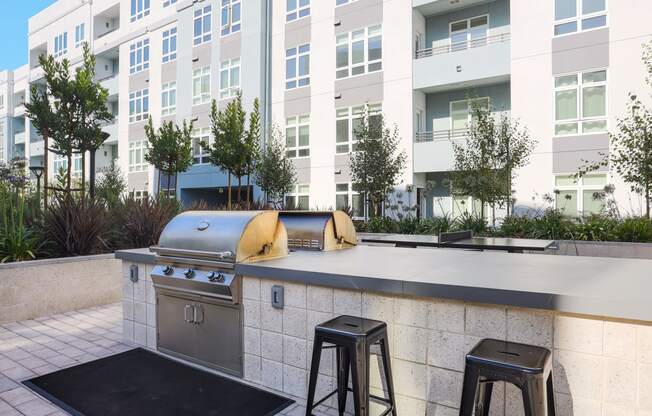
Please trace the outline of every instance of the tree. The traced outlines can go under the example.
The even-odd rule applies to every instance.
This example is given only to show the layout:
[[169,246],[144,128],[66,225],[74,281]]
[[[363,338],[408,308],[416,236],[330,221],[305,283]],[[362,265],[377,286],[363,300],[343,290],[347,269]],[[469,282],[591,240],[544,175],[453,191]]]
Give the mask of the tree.
[[508,216],[512,203],[512,184],[516,170],[526,164],[535,146],[535,142],[530,137],[526,129],[521,128],[518,122],[511,119],[507,114],[503,114],[497,118],[492,113],[490,109],[481,105],[475,100],[471,100],[472,121],[468,128],[468,132],[465,139],[462,143],[452,142],[454,157],[454,170],[451,175],[452,179],[452,193],[459,196],[469,196],[480,201],[480,216],[485,219],[485,204],[495,209],[496,205],[507,207]]
[[[177,126],[171,121],[163,122],[160,128],[156,131],[153,126],[152,118],[150,116],[148,124],[145,127],[145,131],[148,141],[147,152],[145,156],[145,160],[167,175],[169,187],[173,175],[175,178],[174,184],[176,187],[178,173],[187,171],[193,162],[192,149],[192,138],[193,122],[188,123],[184,120],[182,127]],[[160,186],[160,175],[159,177],[159,188]]]
[[273,127],[270,133],[269,140],[260,153],[260,158],[254,176],[257,184],[265,194],[267,198],[267,202],[270,202],[276,206],[282,201],[284,195],[292,190],[296,182],[296,172],[293,163],[287,155],[283,138],[280,132],[277,128]]
[[[605,167],[612,169],[629,185],[632,192],[643,195],[645,202],[645,217],[651,219],[652,189],[652,109],[643,104],[636,94],[630,92],[627,108],[628,115],[622,119],[618,119],[616,132],[610,133],[610,154],[602,154],[602,159],[598,161],[591,161],[583,160],[584,165],[579,168],[576,177],[581,177],[589,173]],[[643,45],[642,61],[647,71],[646,81],[652,87],[652,41]]]
[[227,207],[231,210],[232,193],[231,176],[235,176],[238,180],[237,203],[241,203],[241,194],[242,176],[251,175],[255,166],[260,130],[260,119],[258,98],[254,102],[254,111],[249,115],[250,123],[249,129],[245,127],[247,114],[242,105],[242,96],[239,92],[236,97],[231,101],[223,111],[218,110],[216,102],[213,101],[211,111],[211,129],[214,140],[212,144],[202,142],[201,146],[208,154],[208,160],[222,171],[228,173],[228,198]]
[[401,140],[396,126],[391,130],[386,127],[382,114],[370,114],[368,106],[359,124],[354,130],[354,134],[357,141],[355,151],[350,154],[350,163],[351,179],[353,183],[353,189],[364,196],[369,205],[370,213],[379,214],[387,195],[400,181],[400,177],[405,169],[407,157],[405,150],[399,148]]
[[251,195],[250,182],[251,178],[255,173],[256,166],[259,161],[260,155],[260,108],[259,101],[256,97],[253,104],[253,110],[249,116],[249,127],[244,136],[244,159],[245,173],[247,177],[247,192],[246,196],[247,208],[250,209]]
[[56,129],[57,116],[53,111],[53,106],[50,100],[50,96],[46,90],[38,88],[36,84],[32,84],[30,91],[30,101],[25,103],[26,113],[36,131],[42,136],[44,144],[44,164],[45,168],[43,174],[43,180],[44,184],[43,193],[43,200],[44,208],[47,208],[48,201],[49,175],[48,169],[49,161],[49,139],[54,129]]
[[84,189],[85,173],[85,154],[89,151],[90,161],[89,190],[91,198],[95,196],[96,154],[110,136],[102,131],[102,127],[114,118],[107,105],[108,99],[108,91],[95,81],[95,67],[96,61],[87,42],[83,44],[83,63],[76,71],[75,78],[73,82],[74,96],[78,106],[78,129],[74,145],[82,154],[82,189]]
[[103,174],[98,181],[97,186],[97,197],[105,201],[109,207],[115,207],[120,200],[121,195],[124,193],[127,187],[124,177],[119,167],[113,161],[110,166],[105,168],[101,171]]

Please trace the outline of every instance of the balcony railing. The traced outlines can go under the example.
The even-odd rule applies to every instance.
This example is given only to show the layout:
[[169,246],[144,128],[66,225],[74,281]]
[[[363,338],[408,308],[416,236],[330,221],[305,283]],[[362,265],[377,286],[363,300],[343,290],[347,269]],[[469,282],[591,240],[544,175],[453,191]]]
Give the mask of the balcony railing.
[[441,140],[458,140],[463,138],[468,135],[468,129],[452,129],[450,130],[444,130],[424,132],[417,132],[415,135],[415,140],[417,143],[426,142],[431,142]]
[[451,53],[484,46],[494,43],[500,43],[509,41],[511,37],[511,33],[501,33],[477,39],[469,40],[462,42],[456,42],[441,46],[418,50],[415,57],[418,59],[430,57],[436,55]]

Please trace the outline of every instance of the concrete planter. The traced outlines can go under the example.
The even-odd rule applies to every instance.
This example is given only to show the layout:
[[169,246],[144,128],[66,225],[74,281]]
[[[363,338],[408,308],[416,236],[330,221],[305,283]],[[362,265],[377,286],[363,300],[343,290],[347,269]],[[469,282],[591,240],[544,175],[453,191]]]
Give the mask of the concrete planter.
[[629,258],[652,259],[652,243],[611,242],[578,241],[563,240],[559,242],[559,249],[555,252],[548,252],[547,254],[600,257]]
[[40,260],[7,264],[0,264],[0,324],[35,318],[119,301],[122,293],[121,261],[115,259],[113,254],[55,259]]

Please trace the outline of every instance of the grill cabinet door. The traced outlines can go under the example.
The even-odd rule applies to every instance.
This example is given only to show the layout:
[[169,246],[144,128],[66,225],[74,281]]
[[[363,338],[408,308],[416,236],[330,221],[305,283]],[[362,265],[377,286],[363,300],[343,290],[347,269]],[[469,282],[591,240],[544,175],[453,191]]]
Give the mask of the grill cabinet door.
[[194,302],[190,299],[186,299],[159,293],[157,296],[157,328],[159,336],[158,343],[158,347],[191,357],[195,355],[196,342],[195,337],[196,330],[195,326],[192,322],[192,310]]
[[243,350],[241,312],[240,306],[226,305],[215,303],[203,303],[197,305],[197,323],[195,327],[197,340],[196,347],[196,359],[206,362],[235,375],[242,375],[242,356]]

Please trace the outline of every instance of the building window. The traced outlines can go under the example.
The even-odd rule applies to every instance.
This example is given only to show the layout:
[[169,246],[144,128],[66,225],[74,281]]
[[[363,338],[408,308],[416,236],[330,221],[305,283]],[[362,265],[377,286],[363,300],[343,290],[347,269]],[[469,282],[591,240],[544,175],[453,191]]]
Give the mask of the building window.
[[175,27],[170,29],[163,32],[162,37],[162,63],[170,62],[176,60],[177,56],[177,28]]
[[221,35],[224,36],[241,31],[241,0],[221,0]]
[[240,58],[224,61],[221,63],[220,72],[220,99],[224,99],[234,97],[236,96],[240,88]]
[[193,105],[198,105],[205,104],[210,102],[210,92],[211,76],[210,65],[202,68],[196,69],[193,72],[192,92],[193,101]]
[[197,46],[212,40],[212,6],[209,5],[202,8],[195,10],[194,15],[194,45]]
[[203,142],[210,144],[210,135],[211,131],[210,128],[203,128],[201,129],[197,129],[193,131],[192,141],[193,151],[193,158],[194,164],[205,164],[209,163],[208,156],[208,151],[200,144]]
[[607,70],[599,70],[574,74],[564,75],[555,77],[555,135],[559,136],[603,132],[607,131],[606,105],[607,95]]
[[146,149],[147,151],[146,142],[141,140],[142,141],[135,141],[129,143],[129,164],[128,168],[129,172],[133,172],[144,171],[147,169],[147,163],[145,159]]
[[477,98],[450,102],[451,130],[467,130],[475,117],[474,111],[474,105],[483,110],[489,110],[490,101],[489,97],[483,97],[481,98]]
[[176,95],[177,91],[176,82],[172,82],[168,83],[164,83],[162,86],[162,95],[161,99],[162,115],[167,116],[175,114],[176,110]]
[[378,25],[348,33],[338,35],[336,39],[336,78],[340,79],[348,77],[382,70],[382,26]]
[[[365,111],[365,105],[359,106],[336,109],[336,153],[343,154],[356,151],[357,140],[354,134],[361,124]],[[382,108],[381,104],[369,104],[369,124],[379,126],[381,122],[382,118],[381,112]]]
[[0,110],[4,109],[5,105],[5,97],[4,95],[0,95]]
[[287,4],[286,19],[287,22],[293,21],[310,15],[310,0],[287,0]]
[[177,0],[164,0],[163,3],[163,7],[167,7],[176,3],[177,3]]
[[556,36],[599,28],[607,26],[606,0],[555,0],[555,18],[554,33]]
[[138,73],[149,68],[149,39],[144,39],[139,41],[135,42],[130,45],[130,74]]
[[77,48],[81,46],[85,39],[85,23],[81,23],[81,24],[76,26],[75,31],[75,47]]
[[286,50],[286,89],[292,89],[310,85],[310,44],[306,44]]
[[488,20],[488,16],[480,16],[472,18],[454,22],[450,24],[450,37],[451,51],[456,51],[479,46],[485,45],[487,41]]
[[287,156],[291,158],[302,157],[306,157],[310,156],[309,141],[310,119],[309,115],[290,117],[286,119],[286,148]]
[[577,179],[572,175],[560,175],[555,177],[555,206],[559,211],[571,217],[586,216],[593,214],[600,214],[604,208],[604,201],[602,197],[602,193],[607,183],[607,174],[590,174]]
[[55,37],[54,44],[54,57],[58,57],[62,56],[67,53],[67,32],[63,32],[65,33],[60,34]]
[[129,196],[133,199],[137,201],[141,201],[149,199],[148,198],[148,191],[144,190],[131,190],[133,191],[129,192]]
[[129,122],[131,123],[140,121],[144,120],[148,117],[149,113],[149,89],[145,89],[137,91],[131,92],[129,96]]
[[291,193],[286,194],[285,199],[285,208],[289,209],[308,210],[310,206],[309,201],[310,186],[308,184],[296,185]]
[[[53,167],[55,174],[61,171],[66,171],[68,167],[68,160],[67,156],[55,154],[53,162]],[[71,171],[73,175],[77,176],[81,175],[82,169],[82,154],[73,154],[72,157],[73,165]]]
[[353,2],[358,0],[336,0],[336,6],[344,5]]
[[150,11],[150,0],[131,0],[131,17],[130,22],[134,22],[143,18],[149,15]]
[[341,210],[346,212],[350,212],[353,218],[360,218],[364,217],[364,208],[363,199],[361,195],[353,191],[353,186],[349,183],[338,183],[336,186],[336,203],[335,205],[337,210]]

